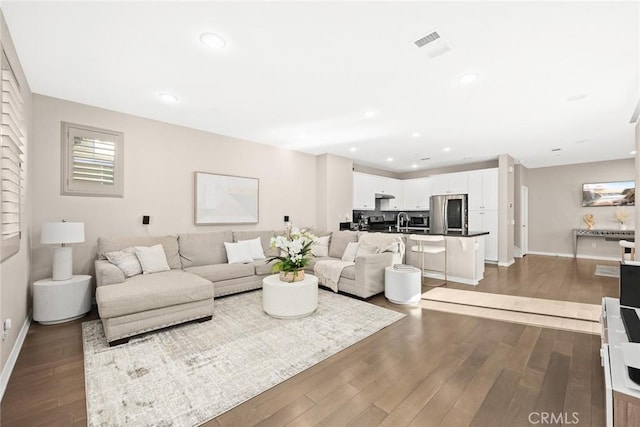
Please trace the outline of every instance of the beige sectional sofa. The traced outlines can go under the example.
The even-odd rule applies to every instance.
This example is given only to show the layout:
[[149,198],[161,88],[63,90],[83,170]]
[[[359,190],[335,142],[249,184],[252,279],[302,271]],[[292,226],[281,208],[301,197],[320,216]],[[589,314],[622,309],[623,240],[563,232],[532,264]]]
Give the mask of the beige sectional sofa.
[[[234,242],[260,237],[264,253],[267,258],[276,253],[269,246],[271,237],[280,233],[275,231],[216,231],[200,233],[188,233],[175,236],[151,236],[98,239],[97,259],[95,263],[97,289],[96,300],[107,340],[112,345],[128,341],[130,337],[146,332],[190,321],[202,321],[210,319],[214,313],[213,298],[261,288],[263,278],[271,274],[271,267],[263,259],[244,264],[228,264],[224,242]],[[403,262],[404,246],[399,244],[393,249],[392,241],[397,238],[390,235],[378,236],[381,250],[392,249],[385,252],[356,257],[354,265],[344,269],[338,283],[339,291],[362,298],[367,298],[384,291],[384,267]],[[161,243],[170,270],[126,277],[121,269],[107,260],[106,254],[137,246],[150,247]],[[356,242],[362,237],[362,233],[345,231],[330,233],[315,233],[319,235],[331,235],[328,256],[315,259],[306,267],[306,272],[313,273],[314,263],[321,259],[341,258],[349,242]]]

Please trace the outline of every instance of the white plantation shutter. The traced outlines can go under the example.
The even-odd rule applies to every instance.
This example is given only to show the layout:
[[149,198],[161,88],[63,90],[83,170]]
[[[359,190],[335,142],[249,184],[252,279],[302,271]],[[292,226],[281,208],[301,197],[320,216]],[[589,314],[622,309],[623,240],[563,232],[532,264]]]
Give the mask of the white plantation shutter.
[[2,53],[1,86],[2,91],[1,150],[1,171],[0,175],[1,185],[1,241],[2,245],[0,253],[3,260],[18,252],[20,247],[21,229],[21,215],[23,203],[24,183],[24,153],[25,127],[23,108],[23,102],[19,84],[3,51]]
[[101,196],[122,197],[122,133],[88,127],[86,126],[63,123],[63,169],[65,173],[62,193],[68,195]]

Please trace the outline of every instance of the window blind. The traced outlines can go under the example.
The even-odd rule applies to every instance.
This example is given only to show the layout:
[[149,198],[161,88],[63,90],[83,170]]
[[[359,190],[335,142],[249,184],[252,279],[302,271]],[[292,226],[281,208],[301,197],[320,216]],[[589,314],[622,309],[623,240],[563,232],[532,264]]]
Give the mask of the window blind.
[[72,167],[72,180],[84,181],[97,183],[103,185],[114,185],[115,180],[114,177],[116,157],[116,146],[114,141],[106,141],[87,138],[80,136],[73,136],[72,156],[73,160]]
[[118,197],[123,197],[123,133],[77,124],[62,122],[62,148],[63,158],[62,195]]
[[21,215],[23,202],[24,180],[24,147],[25,129],[22,97],[19,84],[4,52],[2,52],[1,87],[2,92],[1,144],[1,171],[0,175],[1,185],[1,204],[2,210],[0,231],[2,247],[0,253],[2,261],[3,260],[18,252],[20,247],[21,229]]

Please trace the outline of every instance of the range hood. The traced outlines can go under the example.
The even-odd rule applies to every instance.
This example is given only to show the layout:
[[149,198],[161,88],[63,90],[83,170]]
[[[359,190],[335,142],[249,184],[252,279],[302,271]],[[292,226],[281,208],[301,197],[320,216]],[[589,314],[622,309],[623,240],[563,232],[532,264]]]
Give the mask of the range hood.
[[375,193],[375,199],[395,199],[395,197],[394,195],[379,193]]

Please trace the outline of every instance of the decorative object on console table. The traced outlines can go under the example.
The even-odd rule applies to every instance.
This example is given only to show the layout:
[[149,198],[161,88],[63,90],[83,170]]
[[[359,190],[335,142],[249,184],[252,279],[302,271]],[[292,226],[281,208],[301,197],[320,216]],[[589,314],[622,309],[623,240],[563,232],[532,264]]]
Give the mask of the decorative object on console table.
[[595,225],[595,221],[593,215],[593,214],[588,213],[583,216],[583,221],[584,221],[586,225],[588,230],[593,230]]
[[616,209],[614,217],[619,224],[620,230],[626,230],[627,228],[625,222],[628,218],[628,212],[627,212],[621,207],[616,208]]
[[80,243],[85,241],[84,230],[84,223],[76,222],[67,222],[63,220],[60,222],[52,222],[44,223],[42,227],[41,239],[41,243],[46,244],[59,244],[62,246],[54,248],[53,269],[53,281],[62,281],[71,279],[73,273],[72,263],[73,259],[72,248],[65,245],[73,243]]
[[275,248],[280,250],[280,255],[268,258],[267,263],[277,260],[273,265],[272,272],[280,272],[280,281],[293,282],[304,280],[304,268],[308,263],[311,256],[311,246],[318,238],[306,230],[301,230],[294,226],[288,224],[285,235],[270,238],[271,248]]
[[45,279],[37,281],[33,283],[33,319],[38,322],[46,325],[66,322],[80,318],[90,311],[91,307],[91,276],[87,275],[76,275],[66,280],[59,280]]

